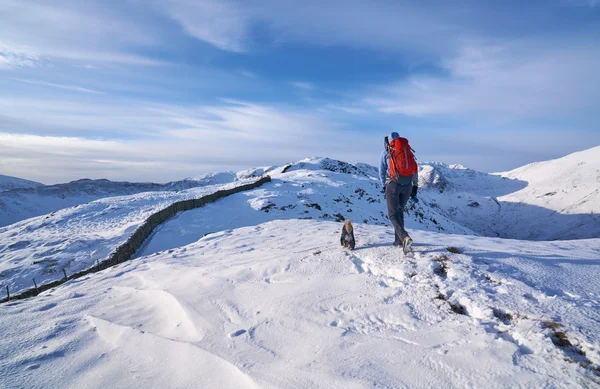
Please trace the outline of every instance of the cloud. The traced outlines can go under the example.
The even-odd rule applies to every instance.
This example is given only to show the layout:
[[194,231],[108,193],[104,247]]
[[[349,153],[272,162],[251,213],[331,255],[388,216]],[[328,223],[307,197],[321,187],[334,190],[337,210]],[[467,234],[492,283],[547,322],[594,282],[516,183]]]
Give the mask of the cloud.
[[382,88],[364,100],[367,104],[382,112],[419,117],[434,116],[468,116],[475,118],[485,116],[498,119],[551,114],[567,114],[577,112],[591,112],[600,97],[599,83],[600,51],[595,43],[586,44],[583,40],[570,47],[563,44],[535,42],[521,42],[517,44],[495,45],[478,45],[466,46],[455,56],[446,59],[441,63],[446,72],[439,75],[416,75]]
[[60,84],[42,81],[35,80],[19,79],[14,79],[21,82],[34,85],[38,85],[61,89],[65,90],[85,93],[98,94],[103,94],[103,92],[77,86]]
[[301,89],[307,90],[311,90],[315,89],[315,88],[314,84],[307,82],[290,82],[290,86],[291,85],[296,88]]
[[13,66],[29,66],[43,57],[47,62],[55,60],[92,61],[150,65],[162,62],[136,54],[130,49],[156,45],[159,41],[157,34],[149,24],[138,21],[136,9],[124,1],[116,7],[110,7],[106,3],[94,1],[81,2],[70,0],[58,0],[50,2],[34,0],[25,3],[17,0],[3,0],[0,4],[0,14],[2,18],[0,25],[0,63],[9,63]]
[[191,36],[223,50],[242,53],[251,51],[257,42],[254,31],[261,28],[269,32],[273,43],[278,44],[285,41],[309,43],[315,45],[350,45],[399,51],[405,49],[431,50],[453,46],[458,34],[462,34],[462,27],[451,21],[453,17],[461,17],[462,13],[443,3],[437,4],[435,13],[408,1],[331,0],[327,1],[307,0],[300,3],[292,0],[243,1],[231,0],[164,0],[156,3],[160,10],[178,23]]
[[[59,100],[44,105],[42,113],[32,109],[40,102],[27,100],[14,101],[0,100],[0,122],[4,121],[6,130],[0,133],[0,164],[3,174],[21,176],[47,183],[71,180],[82,177],[138,180],[168,181],[205,172],[244,168],[298,160],[311,155],[324,155],[356,161],[370,158],[372,153],[365,152],[364,147],[369,141],[369,136],[349,133],[342,125],[300,110],[229,100],[220,104],[184,107],[135,101],[110,101],[84,98],[77,101]],[[348,142],[345,148],[338,147],[340,138]],[[33,127],[37,135],[30,134]]]
[[227,51],[242,52],[246,51],[246,43],[250,20],[242,10],[232,2],[225,0],[163,0],[157,3],[160,9],[175,21],[179,23],[186,33],[193,37]]
[[253,78],[251,79],[257,78],[257,75],[254,73],[247,70],[239,70],[238,73],[243,76],[249,78]]
[[5,68],[18,68],[35,67],[40,64],[40,58],[36,54],[29,50],[22,48],[9,47],[8,45],[2,44],[0,41],[0,69]]

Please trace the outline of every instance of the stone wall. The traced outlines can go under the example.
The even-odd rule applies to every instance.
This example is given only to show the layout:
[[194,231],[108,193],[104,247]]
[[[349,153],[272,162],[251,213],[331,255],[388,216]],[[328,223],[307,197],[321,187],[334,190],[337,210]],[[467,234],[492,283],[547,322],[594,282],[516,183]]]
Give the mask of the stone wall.
[[[271,181],[271,176],[265,176],[255,182],[239,186],[231,189],[221,190],[209,195],[194,199],[178,201],[159,211],[148,217],[134,232],[126,241],[115,249],[107,259],[94,265],[88,269],[65,277],[47,284],[40,285],[36,288],[29,289],[14,296],[9,296],[11,300],[22,299],[35,296],[44,291],[52,288],[73,279],[111,267],[131,259],[131,258],[158,226],[176,215],[177,213],[201,207],[205,205],[234,194],[244,191],[251,190]],[[4,303],[9,301],[9,297],[5,297],[0,303]]]

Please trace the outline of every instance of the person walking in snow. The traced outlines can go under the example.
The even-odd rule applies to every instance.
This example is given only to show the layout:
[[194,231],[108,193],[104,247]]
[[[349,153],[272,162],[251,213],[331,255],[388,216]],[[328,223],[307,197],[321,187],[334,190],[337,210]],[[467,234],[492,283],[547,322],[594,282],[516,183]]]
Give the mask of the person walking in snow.
[[388,210],[388,216],[395,230],[394,246],[402,246],[405,254],[409,253],[411,249],[412,241],[404,226],[404,209],[408,201],[411,196],[415,203],[418,202],[417,194],[418,188],[418,166],[412,150],[407,139],[401,138],[397,132],[392,132],[391,136],[392,140],[390,143],[385,136],[385,149],[382,154],[380,163],[379,172],[380,181],[384,187],[384,194]]

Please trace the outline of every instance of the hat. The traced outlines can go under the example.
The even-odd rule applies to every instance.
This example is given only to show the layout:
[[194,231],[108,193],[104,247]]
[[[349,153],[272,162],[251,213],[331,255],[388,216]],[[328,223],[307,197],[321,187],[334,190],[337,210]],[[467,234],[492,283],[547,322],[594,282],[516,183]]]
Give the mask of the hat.
[[394,139],[398,138],[400,137],[398,133],[396,132],[392,132],[391,134],[391,138]]

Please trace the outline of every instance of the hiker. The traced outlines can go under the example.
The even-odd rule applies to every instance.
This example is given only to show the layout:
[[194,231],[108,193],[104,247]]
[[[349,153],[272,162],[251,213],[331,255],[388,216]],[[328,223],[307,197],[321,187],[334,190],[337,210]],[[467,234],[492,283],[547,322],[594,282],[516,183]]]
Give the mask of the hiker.
[[397,132],[392,132],[391,136],[392,140],[390,143],[385,136],[385,149],[381,156],[379,172],[380,180],[384,188],[384,194],[387,205],[389,218],[395,230],[394,246],[402,246],[405,254],[410,253],[412,241],[404,226],[404,209],[410,197],[417,203],[418,179],[418,166],[412,150],[406,138],[401,138]]

